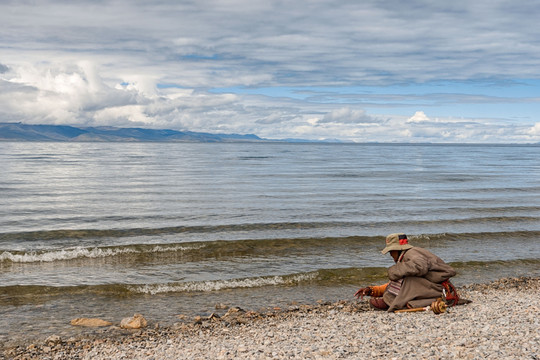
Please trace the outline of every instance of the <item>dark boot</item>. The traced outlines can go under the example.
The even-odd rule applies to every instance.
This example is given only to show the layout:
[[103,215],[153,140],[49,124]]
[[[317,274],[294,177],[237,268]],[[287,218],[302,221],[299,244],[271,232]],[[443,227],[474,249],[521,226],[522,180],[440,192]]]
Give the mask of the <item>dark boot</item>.
[[384,302],[383,298],[379,297],[374,297],[376,298],[371,298],[369,302],[372,307],[381,310],[386,310],[390,307]]

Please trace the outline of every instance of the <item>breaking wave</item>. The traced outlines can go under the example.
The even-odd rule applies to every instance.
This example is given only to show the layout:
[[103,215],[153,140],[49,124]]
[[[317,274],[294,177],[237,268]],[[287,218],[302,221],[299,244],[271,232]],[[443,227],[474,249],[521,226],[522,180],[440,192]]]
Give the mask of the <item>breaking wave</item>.
[[191,246],[168,246],[158,245],[153,247],[143,246],[135,247],[131,246],[125,247],[117,247],[101,248],[97,247],[91,248],[78,247],[70,249],[66,249],[50,251],[34,252],[27,253],[23,252],[19,253],[6,251],[0,254],[0,262],[26,263],[47,262],[62,261],[86,258],[90,259],[111,257],[120,255],[129,254],[159,253],[172,252],[178,252],[199,249],[205,245]]
[[318,272],[311,272],[302,274],[279,276],[256,277],[250,278],[223,280],[179,283],[169,284],[156,284],[140,286],[129,286],[128,288],[131,292],[135,293],[155,295],[155,294],[176,292],[203,292],[216,291],[228,289],[251,288],[255,288],[267,286],[292,285],[314,280],[319,276]]

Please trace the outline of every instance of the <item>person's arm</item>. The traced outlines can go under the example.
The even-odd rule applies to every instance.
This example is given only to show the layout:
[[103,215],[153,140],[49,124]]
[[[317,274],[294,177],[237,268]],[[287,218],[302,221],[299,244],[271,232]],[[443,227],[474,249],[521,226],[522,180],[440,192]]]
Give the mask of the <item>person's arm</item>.
[[377,286],[371,286],[359,289],[354,295],[355,297],[359,298],[363,298],[363,296],[367,296],[378,297],[382,296],[388,285],[388,283],[385,284]]
[[374,297],[382,297],[389,283],[387,283],[382,285],[376,286],[372,286],[372,292],[371,296]]

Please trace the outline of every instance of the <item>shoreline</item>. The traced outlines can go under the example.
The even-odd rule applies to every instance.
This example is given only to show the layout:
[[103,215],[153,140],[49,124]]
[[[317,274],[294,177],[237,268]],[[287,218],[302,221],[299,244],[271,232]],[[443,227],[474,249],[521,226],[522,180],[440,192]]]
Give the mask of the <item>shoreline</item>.
[[285,358],[311,359],[366,358],[378,357],[389,358],[461,359],[488,358],[540,359],[540,299],[540,278],[536,277],[502,278],[492,282],[473,284],[458,287],[461,296],[472,303],[451,308],[445,313],[438,315],[428,312],[396,314],[372,310],[366,301],[344,300],[333,303],[322,303],[306,305],[292,305],[287,308],[271,308],[257,312],[230,307],[226,315],[180,319],[174,326],[162,327],[150,321],[147,328],[135,330],[127,330],[114,326],[75,338],[64,339],[54,336],[32,344],[22,344],[1,350],[0,358],[13,359],[171,359],[204,358],[223,359],[244,358],[248,359]]

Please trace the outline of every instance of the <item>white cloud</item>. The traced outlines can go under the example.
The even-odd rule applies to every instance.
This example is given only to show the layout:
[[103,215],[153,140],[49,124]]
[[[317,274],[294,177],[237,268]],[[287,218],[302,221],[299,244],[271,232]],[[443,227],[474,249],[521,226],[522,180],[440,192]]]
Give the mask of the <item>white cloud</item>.
[[104,109],[95,112],[91,125],[98,126],[105,126],[113,124],[116,126],[123,126],[127,127],[138,126],[146,126],[151,125],[155,120],[145,115],[145,107],[138,105],[124,105],[126,106],[112,107]]
[[414,115],[407,120],[408,123],[417,123],[430,121],[430,120],[423,111],[417,111]]
[[348,107],[344,107],[342,108],[336,109],[324,115],[324,117],[318,123],[330,123],[353,124],[372,124],[377,123],[380,121],[366,114],[365,110],[361,109],[352,109]]
[[[138,94],[132,91],[120,91],[106,85],[100,77],[97,70],[91,62],[82,62],[77,65],[39,66],[34,66],[27,64],[17,67],[13,67],[10,73],[2,78],[4,83],[12,86],[0,95],[0,104],[5,110],[16,114],[22,120],[33,123],[77,124],[91,122],[93,112],[104,108],[136,103]],[[13,96],[18,97],[18,102],[13,102]],[[21,89],[26,89],[22,93]]]
[[527,133],[532,136],[540,137],[540,122],[537,122],[536,124],[529,129],[528,129]]

